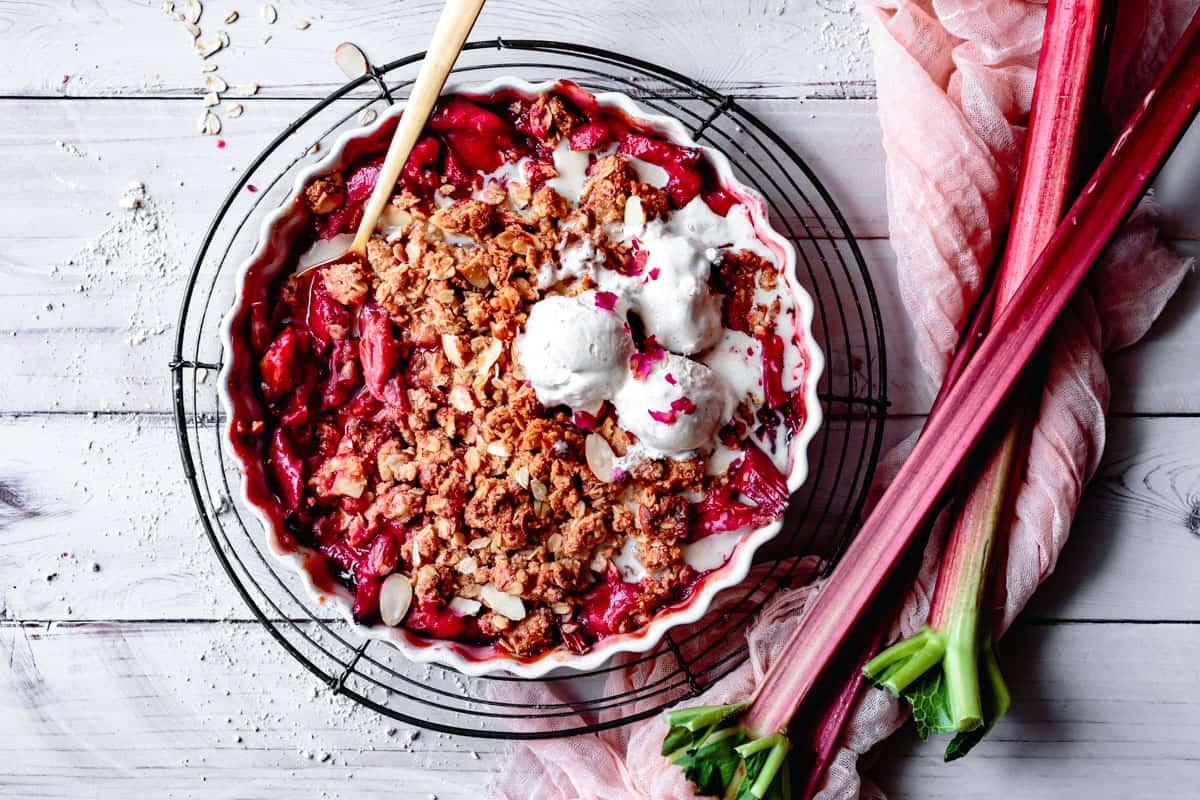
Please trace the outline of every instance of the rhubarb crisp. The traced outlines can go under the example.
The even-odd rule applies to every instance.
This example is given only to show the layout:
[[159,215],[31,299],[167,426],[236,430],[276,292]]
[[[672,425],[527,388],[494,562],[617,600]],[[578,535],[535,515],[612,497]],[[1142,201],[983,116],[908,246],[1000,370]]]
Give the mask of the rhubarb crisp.
[[233,374],[235,444],[261,472],[262,497],[290,541],[307,552],[307,569],[350,592],[356,621],[404,628],[414,640],[446,640],[527,660],[554,649],[584,653],[608,636],[635,631],[688,599],[746,532],[779,522],[788,499],[795,433],[803,426],[810,345],[779,241],[761,235],[765,222],[739,190],[723,184],[711,158],[564,81],[540,96],[505,90],[485,96],[444,96],[398,181],[363,261],[303,272],[302,267],[344,251],[379,172],[385,138],[307,183],[298,199],[306,221],[283,275],[247,285],[232,336],[248,350],[247,368]]

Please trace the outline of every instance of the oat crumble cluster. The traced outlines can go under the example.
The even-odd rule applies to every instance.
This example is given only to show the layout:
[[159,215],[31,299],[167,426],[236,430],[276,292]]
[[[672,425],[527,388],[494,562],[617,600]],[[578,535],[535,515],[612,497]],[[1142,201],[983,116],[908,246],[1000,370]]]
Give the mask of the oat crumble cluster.
[[[569,84],[566,89],[534,98],[443,99],[403,173],[363,264],[352,261],[283,279],[250,305],[246,334],[256,361],[261,415],[239,433],[258,445],[268,482],[292,537],[322,553],[334,578],[353,591],[355,619],[403,626],[416,633],[531,658],[556,647],[582,653],[603,637],[640,628],[667,606],[687,598],[705,573],[686,563],[684,546],[708,534],[762,525],[779,517],[787,498],[784,476],[762,449],[772,432],[797,429],[804,407],[779,385],[783,342],[774,340],[781,302],[760,299],[778,288],[775,265],[750,250],[725,251],[708,283],[720,295],[722,324],[759,342],[764,362],[759,391],[739,398],[733,417],[719,431],[720,446],[744,452],[725,474],[708,474],[702,455],[686,459],[639,457],[635,437],[621,428],[610,404],[594,415],[542,405],[517,360],[514,345],[532,306],[550,291],[543,277],[557,268],[564,246],[587,239],[611,269],[637,275],[638,249],[609,235],[635,196],[646,220],[663,219],[699,196],[718,215],[738,202],[721,188],[699,153],[652,135]],[[346,169],[311,181],[302,196],[317,240],[354,230],[380,162],[362,159]],[[553,151],[563,143],[590,156],[586,179],[575,203],[556,191]],[[570,275],[551,291],[572,296],[597,289],[593,275]],[[615,563],[628,539],[645,575],[629,581]],[[635,158],[654,164],[668,175],[662,187],[640,179]],[[634,326],[638,360],[655,359],[662,349]],[[521,161],[520,170],[496,177],[502,165]]]

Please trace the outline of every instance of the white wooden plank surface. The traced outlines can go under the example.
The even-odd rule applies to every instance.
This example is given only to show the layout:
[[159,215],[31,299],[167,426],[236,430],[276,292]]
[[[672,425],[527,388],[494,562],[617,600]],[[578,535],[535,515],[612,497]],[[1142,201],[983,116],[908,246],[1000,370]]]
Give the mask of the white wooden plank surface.
[[[0,794],[22,798],[110,796],[237,798],[404,796],[473,799],[505,756],[499,743],[423,733],[409,745],[409,727],[393,725],[339,699],[286,659],[262,657],[275,651],[275,644],[254,624],[58,624],[0,626],[0,657],[11,667],[0,674],[0,711],[8,724],[0,727]],[[1021,626],[1006,644],[1006,665],[1016,708],[964,763],[941,765],[939,742],[918,746],[902,736],[882,753],[879,776],[893,798],[1091,798],[1095,800],[1184,797],[1200,776],[1193,749],[1200,734],[1200,696],[1194,668],[1200,656],[1200,625],[1101,625]]]
[[[239,170],[277,131],[307,108],[305,100],[243,101],[249,107],[218,151],[215,139],[194,134],[192,104],[180,100],[118,100],[0,101],[0,151],[18,183],[43,187],[37,193],[0,195],[0,353],[0,362],[11,365],[10,380],[0,383],[0,411],[126,411],[167,410],[169,360],[178,298],[202,231]],[[897,298],[894,257],[888,242],[875,238],[886,233],[886,204],[873,101],[752,101],[747,106],[781,130],[822,176],[861,241],[864,255],[878,288],[889,344],[889,393],[895,414],[923,413],[931,397],[912,352],[908,327]],[[1188,313],[1200,290],[1192,277],[1146,344],[1115,361],[1113,411],[1131,413],[1200,413],[1200,373],[1182,368],[1200,334],[1200,316]],[[145,246],[145,238],[120,233],[133,213],[117,205],[131,181],[144,181],[164,235]],[[1200,139],[1193,159],[1177,158],[1178,169],[1165,173],[1171,221],[1195,217],[1182,213],[1186,166],[1200,163]],[[130,259],[117,256],[132,246],[144,249]]]
[[[491,0],[471,39],[518,38],[550,39],[617,49],[669,66],[725,92],[759,96],[855,95],[870,91],[870,63],[865,36],[848,0],[758,0],[728,5],[710,0],[620,0],[582,5],[565,0],[531,3],[520,0]],[[38,96],[199,95],[199,61],[183,26],[162,13],[160,0],[112,3],[104,0],[81,0],[67,9],[55,0],[28,0],[0,5],[0,28],[13,49],[5,62],[12,66],[0,80],[0,93]],[[343,82],[331,64],[332,49],[347,38],[359,43],[375,62],[384,63],[424,49],[441,5],[433,0],[384,0],[331,4],[310,0],[275,2],[281,13],[275,26],[264,25],[257,16],[260,3],[208,2],[199,26],[207,33],[227,29],[231,46],[208,59],[220,65],[230,82],[254,81],[276,96],[321,96]],[[242,17],[232,25],[220,24],[228,8],[237,7]],[[290,22],[303,17],[313,24],[305,31],[292,30]],[[718,29],[727,45],[714,46],[713,35]],[[138,45],[120,49],[120,59],[112,58],[124,40]],[[274,37],[264,46],[263,35]]]
[[[423,735],[414,742],[382,720],[330,698],[253,624],[228,621],[246,615],[208,549],[181,478],[168,407],[165,368],[181,282],[200,232],[236,171],[285,124],[343,79],[329,61],[335,43],[352,39],[381,61],[421,48],[440,4],[432,0],[370,0],[333,7],[311,0],[277,1],[281,20],[269,30],[257,18],[258,3],[206,2],[204,31],[227,28],[232,46],[212,58],[228,82],[256,81],[263,87],[240,120],[225,118],[224,149],[194,132],[202,76],[188,37],[155,0],[54,2],[0,3],[0,36],[6,68],[0,76],[0,151],[8,184],[37,191],[0,193],[0,515],[0,656],[10,669],[0,671],[0,796],[27,797],[356,797],[392,794],[475,799],[504,756],[496,744]],[[1003,647],[1017,705],[1013,713],[967,762],[945,767],[936,746],[916,746],[905,736],[887,747],[877,771],[893,798],[1185,797],[1200,777],[1195,758],[1200,561],[1200,426],[1194,344],[1200,334],[1197,279],[1191,276],[1148,342],[1117,360],[1108,455],[1081,511],[1063,563]],[[886,203],[868,52],[848,0],[758,0],[734,5],[696,0],[619,1],[587,6],[558,1],[491,0],[476,34],[557,38],[610,47],[665,64],[737,96],[791,142],[825,180],[859,238],[879,289],[888,335],[895,438],[912,428],[928,405],[895,297],[895,268],[886,242]],[[1193,199],[1200,180],[1200,132],[1193,132],[1156,185],[1172,236],[1200,240]],[[145,181],[163,229],[150,252],[110,233],[123,217],[116,201],[131,181]],[[218,22],[234,6],[242,18],[228,27]],[[313,21],[306,32],[288,26],[297,16]]]
[[[248,613],[220,569],[199,526],[191,496],[179,473],[173,422],[167,414],[146,415],[70,415],[0,416],[0,438],[7,452],[0,461],[0,489],[9,500],[0,506],[0,525],[6,545],[0,549],[0,618],[46,621],[245,618]],[[1200,418],[1113,418],[1105,461],[1076,523],[1062,571],[1037,595],[1031,616],[1055,620],[1200,620],[1200,467],[1193,445],[1200,437]],[[889,425],[888,439],[894,441],[911,431],[918,420],[897,419]]]

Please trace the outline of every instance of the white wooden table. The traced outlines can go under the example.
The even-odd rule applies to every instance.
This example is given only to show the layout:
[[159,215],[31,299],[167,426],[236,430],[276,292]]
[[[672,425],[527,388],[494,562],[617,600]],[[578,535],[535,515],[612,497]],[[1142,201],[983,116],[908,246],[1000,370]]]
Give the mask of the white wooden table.
[[[414,733],[328,696],[250,621],[203,539],[180,472],[167,389],[172,327],[191,251],[235,172],[278,130],[342,80],[331,60],[334,44],[353,39],[380,61],[421,48],[440,4],[431,0],[344,3],[278,2],[279,22],[265,26],[256,2],[206,2],[204,32],[227,28],[231,45],[210,59],[226,82],[261,84],[257,97],[222,102],[225,147],[196,132],[203,75],[189,35],[152,0],[4,0],[0,8],[0,348],[0,635],[0,797],[403,797],[475,798],[503,757],[501,744]],[[887,747],[877,774],[893,797],[1194,797],[1200,767],[1200,405],[1198,281],[1191,276],[1148,341],[1116,362],[1108,451],[1059,569],[1002,649],[1016,707],[967,761],[945,767],[938,746],[921,746],[904,734]],[[882,167],[867,46],[847,1],[717,3],[683,0],[590,3],[582,16],[566,1],[492,0],[476,36],[542,36],[618,48],[706,81],[766,117],[820,171],[859,237],[880,291],[887,323],[896,437],[918,424],[929,400],[912,363],[887,244]],[[1159,183],[1174,236],[1187,248],[1200,231],[1189,201],[1200,164],[1200,141],[1178,154]],[[137,216],[118,202],[132,181],[144,182],[149,200]],[[244,104],[244,117],[228,118],[231,102]],[[155,232],[137,231],[134,220],[155,222]],[[220,23],[236,7],[239,21]]]

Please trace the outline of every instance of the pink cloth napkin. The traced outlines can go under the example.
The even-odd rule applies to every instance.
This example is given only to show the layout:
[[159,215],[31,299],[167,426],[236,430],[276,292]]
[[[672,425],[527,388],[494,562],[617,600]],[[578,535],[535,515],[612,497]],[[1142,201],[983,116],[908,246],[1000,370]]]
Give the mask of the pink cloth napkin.
[[[940,383],[967,315],[1002,242],[1017,178],[1026,118],[1030,107],[1046,5],[1029,0],[873,0],[861,3],[875,53],[879,112],[886,154],[891,240],[897,255],[901,295],[915,332],[916,353],[933,387]],[[1103,451],[1109,389],[1103,357],[1142,338],[1191,265],[1159,243],[1153,212],[1144,206],[1116,239],[1059,322],[1025,476],[1017,496],[1017,518],[1010,536],[1006,579],[1008,595],[1000,630],[1006,629],[1056,563],[1081,494]],[[599,800],[692,798],[694,794],[675,767],[657,754],[666,727],[660,717],[597,735],[519,746],[491,790],[494,797],[510,800]],[[1195,8],[1195,0],[1123,0],[1120,25],[1127,36],[1112,53],[1114,69],[1106,87],[1105,108],[1117,124],[1139,98]],[[858,758],[904,723],[904,710],[883,691],[869,690],[859,700],[821,794],[822,800],[883,796],[858,774]],[[796,623],[816,586],[812,584],[776,594],[747,635],[752,659],[699,698],[699,705],[747,697]],[[941,539],[933,536],[917,582],[905,601],[894,636],[912,634],[926,619]],[[877,486],[883,486],[912,446],[906,441],[886,457],[877,475]],[[651,677],[635,669],[615,671],[610,679],[613,688],[638,686]]]

